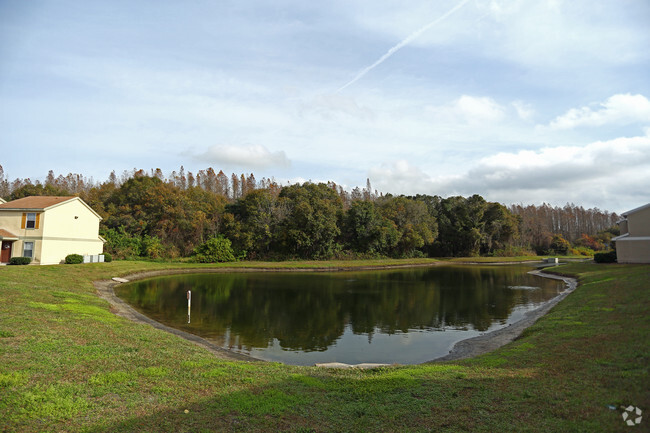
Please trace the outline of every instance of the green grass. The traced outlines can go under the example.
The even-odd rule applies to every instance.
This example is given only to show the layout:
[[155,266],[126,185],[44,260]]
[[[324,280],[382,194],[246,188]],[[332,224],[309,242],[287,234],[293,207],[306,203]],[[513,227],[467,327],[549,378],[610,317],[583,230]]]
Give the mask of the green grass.
[[[136,324],[111,314],[108,304],[96,296],[92,281],[144,271],[213,266],[143,262],[113,262],[99,265],[0,267],[0,431],[35,432],[127,432],[278,431],[301,432],[341,431],[398,432],[459,431],[633,431],[622,422],[620,406],[635,405],[650,413],[650,315],[650,265],[598,265],[591,263],[575,263],[553,269],[579,278],[581,286],[514,342],[496,351],[470,360],[414,366],[389,367],[370,371],[321,369],[260,362],[237,362],[219,358],[194,344],[148,326]],[[262,263],[244,262],[216,267],[318,268],[323,269],[436,263],[430,259],[409,261],[391,260]],[[650,420],[644,419],[636,431],[648,430]]]

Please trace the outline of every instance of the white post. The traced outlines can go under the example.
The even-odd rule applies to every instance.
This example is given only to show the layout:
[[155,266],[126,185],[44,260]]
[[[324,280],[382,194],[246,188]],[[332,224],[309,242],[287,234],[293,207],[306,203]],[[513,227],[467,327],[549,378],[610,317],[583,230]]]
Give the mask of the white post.
[[190,319],[191,303],[191,291],[188,290],[187,294],[188,306],[188,324],[190,323]]

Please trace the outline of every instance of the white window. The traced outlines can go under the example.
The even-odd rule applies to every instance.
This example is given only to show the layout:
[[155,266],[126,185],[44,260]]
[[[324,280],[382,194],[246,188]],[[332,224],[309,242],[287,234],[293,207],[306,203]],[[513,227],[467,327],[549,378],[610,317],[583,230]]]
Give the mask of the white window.
[[25,227],[28,229],[35,229],[36,225],[36,213],[27,213],[26,222],[26,223]]
[[23,253],[23,257],[26,257],[33,258],[33,254],[34,242],[24,242]]

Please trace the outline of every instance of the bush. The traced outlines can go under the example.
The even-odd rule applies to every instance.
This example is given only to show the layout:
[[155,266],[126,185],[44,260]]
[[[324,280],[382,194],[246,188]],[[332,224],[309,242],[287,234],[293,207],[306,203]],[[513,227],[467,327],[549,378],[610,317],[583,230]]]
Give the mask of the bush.
[[11,257],[9,263],[11,265],[27,265],[31,263],[32,259],[28,257]]
[[101,232],[102,237],[106,240],[105,249],[118,258],[122,259],[138,257],[142,254],[143,250],[141,237],[128,234],[123,226],[121,226],[117,229],[109,228]]
[[596,253],[594,256],[594,261],[597,263],[613,263],[617,261],[617,257],[616,252],[615,250],[610,250],[612,251]]
[[579,246],[574,248],[570,248],[569,252],[573,255],[592,256],[595,254],[594,250],[590,248],[582,246]]
[[529,249],[525,247],[521,247],[508,245],[501,249],[496,249],[488,256],[499,257],[506,257],[529,256],[537,256],[536,252]]
[[66,256],[65,261],[66,264],[79,264],[83,263],[84,259],[82,255],[76,254],[70,254]]
[[109,253],[103,253],[104,257],[104,262],[111,262],[112,260],[112,255]]
[[194,249],[196,261],[202,263],[229,262],[236,261],[230,240],[221,236],[219,236],[209,240]]
[[550,250],[549,254],[567,255],[571,246],[570,243],[559,234],[554,234],[550,246]]
[[154,236],[144,235],[141,241],[141,249],[142,247],[141,255],[154,259],[162,258],[165,254],[165,249],[161,241],[158,237]]

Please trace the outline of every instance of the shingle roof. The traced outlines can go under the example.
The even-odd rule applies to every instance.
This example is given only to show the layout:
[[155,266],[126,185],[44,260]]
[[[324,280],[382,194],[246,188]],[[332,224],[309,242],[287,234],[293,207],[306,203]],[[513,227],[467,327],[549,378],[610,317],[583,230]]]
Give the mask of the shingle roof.
[[6,230],[2,229],[0,229],[0,238],[18,238],[17,236],[11,233]]
[[77,197],[71,196],[64,197],[58,196],[32,196],[14,200],[6,203],[0,204],[0,209],[16,209],[43,210],[47,208],[76,198]]
[[649,207],[650,207],[650,203],[641,206],[629,211],[622,213],[623,218],[624,217],[626,217],[629,215],[645,209]]

